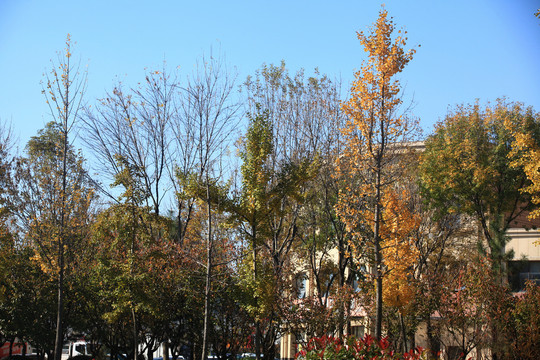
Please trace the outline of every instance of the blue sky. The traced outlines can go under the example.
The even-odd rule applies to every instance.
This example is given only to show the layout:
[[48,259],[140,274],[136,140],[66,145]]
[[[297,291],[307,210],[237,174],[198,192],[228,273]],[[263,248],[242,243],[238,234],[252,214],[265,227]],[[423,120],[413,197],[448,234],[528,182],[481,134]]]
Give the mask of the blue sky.
[[[63,47],[67,32],[76,43],[74,52],[88,68],[88,88],[86,99],[91,102],[100,97],[119,79],[130,86],[144,79],[145,68],[160,69],[165,59],[170,69],[179,66],[181,77],[189,74],[199,56],[220,47],[230,65],[236,67],[241,81],[264,63],[278,64],[283,59],[292,73],[303,67],[309,75],[315,67],[332,78],[339,77],[344,81],[343,97],[347,94],[354,70],[359,69],[365,57],[355,31],[366,30],[377,18],[381,2],[368,0],[346,1],[291,0],[163,1],[72,1],[66,0],[50,1],[0,0],[0,120],[11,122],[22,146],[50,119],[40,85],[43,75],[50,67],[50,61]],[[412,113],[420,118],[423,128],[429,132],[435,122],[446,114],[448,108],[461,103],[494,100],[501,96],[530,105],[540,112],[540,19],[534,17],[534,11],[540,7],[540,1],[524,0],[425,0],[413,1],[385,1],[385,6],[396,23],[409,32],[409,46],[421,45],[415,57],[402,74],[402,81],[406,86],[406,95],[416,103]]]

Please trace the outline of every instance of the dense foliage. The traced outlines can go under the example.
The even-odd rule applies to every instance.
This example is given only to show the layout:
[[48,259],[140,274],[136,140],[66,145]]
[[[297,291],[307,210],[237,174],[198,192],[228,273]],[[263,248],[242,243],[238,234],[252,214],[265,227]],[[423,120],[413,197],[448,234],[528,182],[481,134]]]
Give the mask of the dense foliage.
[[[264,65],[241,86],[245,101],[236,98],[236,78],[217,57],[205,60],[193,75],[181,81],[175,72],[152,71],[133,89],[119,83],[91,106],[82,106],[86,78],[72,67],[70,44],[46,79],[43,91],[51,107],[52,121],[31,138],[21,154],[15,154],[9,130],[0,126],[0,340],[29,342],[42,358],[60,357],[59,343],[83,337],[92,344],[95,358],[152,358],[160,345],[167,349],[164,358],[206,359],[209,353],[223,360],[247,352],[269,359],[279,357],[278,339],[298,348],[298,359],[417,359],[437,356],[440,351],[465,356],[478,352],[498,358],[539,358],[540,292],[531,284],[516,296],[506,283],[508,230],[520,220],[539,215],[540,115],[524,105],[501,100],[493,106],[461,105],[452,110],[421,143],[418,119],[400,110],[403,103],[398,76],[416,52],[404,49],[406,38],[383,9],[370,32],[357,34],[368,58],[357,74],[347,101],[340,100],[340,84],[317,72],[307,78],[303,70],[291,75],[285,65]],[[82,135],[85,147],[77,152],[73,142],[75,129]],[[426,351],[416,348],[416,334],[425,334]],[[352,337],[360,329],[375,336]]]

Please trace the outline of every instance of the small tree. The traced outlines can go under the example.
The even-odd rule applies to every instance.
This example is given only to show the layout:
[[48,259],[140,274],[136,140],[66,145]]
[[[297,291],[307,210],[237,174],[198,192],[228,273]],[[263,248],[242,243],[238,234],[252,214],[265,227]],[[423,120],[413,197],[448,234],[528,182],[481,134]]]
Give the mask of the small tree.
[[512,342],[510,349],[510,353],[506,354],[507,358],[524,359],[536,359],[540,357],[540,289],[535,283],[528,283],[524,292],[517,301],[513,310],[513,329],[509,327],[510,331],[515,330],[514,336],[509,336]]

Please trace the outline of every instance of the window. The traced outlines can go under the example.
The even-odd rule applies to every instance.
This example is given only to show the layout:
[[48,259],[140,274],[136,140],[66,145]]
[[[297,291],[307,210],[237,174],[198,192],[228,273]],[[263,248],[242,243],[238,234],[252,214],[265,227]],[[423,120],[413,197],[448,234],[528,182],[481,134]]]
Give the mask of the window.
[[365,330],[364,326],[352,326],[351,328],[351,332],[354,337],[358,338],[362,338],[364,335]]
[[306,275],[302,273],[302,274],[297,275],[296,279],[296,283],[295,285],[298,298],[301,299],[306,297],[306,286],[307,282]]
[[510,261],[508,264],[508,280],[510,284],[513,291],[519,291],[524,289],[527,282],[530,281],[539,285],[540,285],[540,261],[532,261],[523,260],[519,261]]
[[80,354],[86,354],[86,345],[84,344],[77,344],[75,347],[75,352],[79,353]]

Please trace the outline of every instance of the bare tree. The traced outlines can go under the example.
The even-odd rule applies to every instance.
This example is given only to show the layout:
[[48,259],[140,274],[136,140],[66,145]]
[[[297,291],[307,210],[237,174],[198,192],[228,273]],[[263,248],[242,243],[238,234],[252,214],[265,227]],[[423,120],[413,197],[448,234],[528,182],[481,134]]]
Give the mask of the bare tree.
[[[0,120],[0,188],[2,189],[0,192],[0,209],[5,209],[10,207],[9,189],[12,188],[12,185],[10,173],[12,165],[12,159],[11,154],[15,141],[11,124],[5,122]],[[4,210],[0,210],[0,216],[4,215]]]
[[[170,75],[164,67],[162,71],[154,71],[147,73],[144,83],[137,88],[126,91],[120,83],[93,108],[87,107],[82,119],[85,132],[84,142],[93,152],[96,158],[96,169],[105,180],[112,183],[121,170],[122,163],[137,167],[141,174],[142,190],[145,195],[145,205],[151,206],[154,212],[159,216],[163,202],[172,186],[169,180],[170,158],[171,125],[176,114],[176,106],[178,83],[175,75]],[[113,201],[117,198],[109,189],[102,186],[101,190]]]
[[[189,221],[189,215],[193,202],[189,198],[198,197],[206,203],[206,250],[204,309],[204,318],[201,359],[206,359],[207,355],[208,334],[210,314],[210,296],[213,271],[214,232],[212,198],[217,185],[225,176],[223,163],[233,139],[233,135],[239,121],[238,112],[240,107],[238,101],[234,97],[236,75],[227,69],[224,60],[220,56],[215,57],[211,54],[209,59],[203,56],[181,92],[181,98],[179,104],[179,115],[174,127],[177,145],[177,166],[179,201],[179,216],[184,202],[188,208],[188,216],[186,220]],[[193,193],[193,184],[198,190]]]

